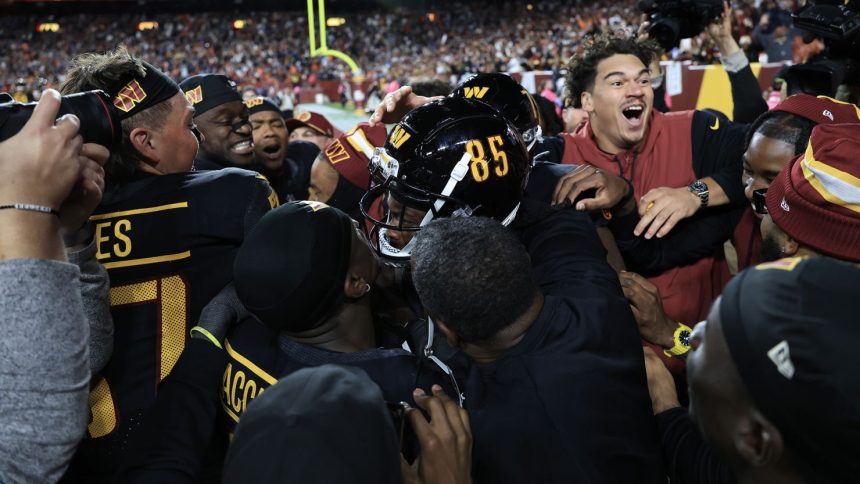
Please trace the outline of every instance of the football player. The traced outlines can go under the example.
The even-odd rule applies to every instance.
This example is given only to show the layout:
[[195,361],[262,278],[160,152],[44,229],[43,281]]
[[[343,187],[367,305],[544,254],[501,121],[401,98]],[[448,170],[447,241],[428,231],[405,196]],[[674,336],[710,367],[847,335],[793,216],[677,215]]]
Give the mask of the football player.
[[199,74],[181,81],[180,86],[188,100],[195,109],[194,120],[203,136],[200,146],[200,153],[194,164],[196,170],[215,170],[227,167],[248,167],[254,162],[254,147],[248,108],[243,102],[234,81],[221,74]]
[[142,415],[154,402],[159,382],[168,375],[184,348],[189,329],[194,326],[203,306],[231,280],[233,258],[247,231],[278,202],[269,185],[255,173],[239,169],[190,172],[199,145],[193,118],[195,110],[176,83],[153,66],[131,56],[124,48],[104,54],[86,54],[73,59],[62,89],[65,94],[96,89],[107,91],[120,115],[124,135],[120,149],[113,152],[106,166],[108,188],[93,217],[98,260],[107,268],[111,280],[110,299],[115,326],[114,353],[100,376],[94,377],[90,399],[92,418],[69,475],[75,482],[109,482]]

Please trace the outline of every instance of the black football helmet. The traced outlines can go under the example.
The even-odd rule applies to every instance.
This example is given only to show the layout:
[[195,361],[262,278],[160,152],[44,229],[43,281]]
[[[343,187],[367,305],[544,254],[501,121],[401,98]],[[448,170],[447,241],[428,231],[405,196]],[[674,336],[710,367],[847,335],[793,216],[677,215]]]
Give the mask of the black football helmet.
[[523,137],[529,152],[542,136],[540,111],[536,102],[524,87],[508,75],[501,73],[485,73],[475,75],[460,83],[452,92],[451,96],[455,96],[478,100],[489,105],[498,111],[513,124]]
[[[531,166],[524,141],[515,127],[498,112],[483,103],[459,97],[447,97],[410,111],[390,132],[383,148],[377,148],[370,161],[371,187],[361,200],[360,206],[363,216],[374,226],[370,237],[379,254],[391,260],[408,261],[415,233],[434,218],[456,216],[484,216],[496,219],[507,226],[516,216]],[[371,207],[379,197],[383,198],[383,216],[373,217]],[[400,206],[398,210],[392,210],[392,205]]]

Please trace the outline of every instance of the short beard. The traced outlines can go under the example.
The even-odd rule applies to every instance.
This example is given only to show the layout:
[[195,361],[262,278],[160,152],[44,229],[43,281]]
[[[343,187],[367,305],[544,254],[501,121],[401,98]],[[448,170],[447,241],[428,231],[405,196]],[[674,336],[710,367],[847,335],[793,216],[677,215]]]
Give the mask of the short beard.
[[761,262],[770,262],[778,260],[784,257],[784,252],[774,237],[767,237],[762,240],[760,251]]

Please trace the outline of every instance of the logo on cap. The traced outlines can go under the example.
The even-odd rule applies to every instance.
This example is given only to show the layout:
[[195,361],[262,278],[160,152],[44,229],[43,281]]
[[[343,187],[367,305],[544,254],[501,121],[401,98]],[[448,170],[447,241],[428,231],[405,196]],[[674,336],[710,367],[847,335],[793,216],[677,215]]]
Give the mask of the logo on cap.
[[307,122],[311,117],[311,113],[306,111],[299,114],[296,118],[298,120],[302,122]]
[[185,92],[186,99],[193,105],[195,105],[203,101],[202,89],[202,85],[190,90]]
[[136,79],[134,79],[121,89],[113,100],[113,105],[118,109],[124,112],[128,113],[147,97],[147,93],[142,88]]
[[834,121],[834,117],[831,111],[825,109],[822,113],[822,115],[828,118],[832,121]]
[[790,207],[785,198],[783,197],[780,203],[780,207],[786,212],[790,212]]
[[255,107],[256,106],[262,105],[264,101],[262,97],[256,97],[258,98],[253,98],[246,101],[245,102],[246,107],[251,108]]
[[789,346],[786,340],[783,340],[776,345],[767,352],[767,355],[776,366],[777,370],[788,379],[792,378],[795,372],[795,367],[790,358]]
[[325,155],[329,161],[332,165],[336,164],[349,158],[350,156],[341,142],[340,139],[335,139],[325,150]]

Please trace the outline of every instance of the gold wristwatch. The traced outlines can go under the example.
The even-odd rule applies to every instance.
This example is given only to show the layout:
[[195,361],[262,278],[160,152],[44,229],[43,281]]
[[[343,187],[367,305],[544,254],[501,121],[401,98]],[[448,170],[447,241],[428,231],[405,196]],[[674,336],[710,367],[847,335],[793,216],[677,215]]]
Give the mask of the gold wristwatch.
[[668,350],[664,350],[664,355],[671,357],[685,355],[691,348],[690,341],[692,330],[689,326],[679,322],[678,325],[673,334],[673,338],[674,346]]

